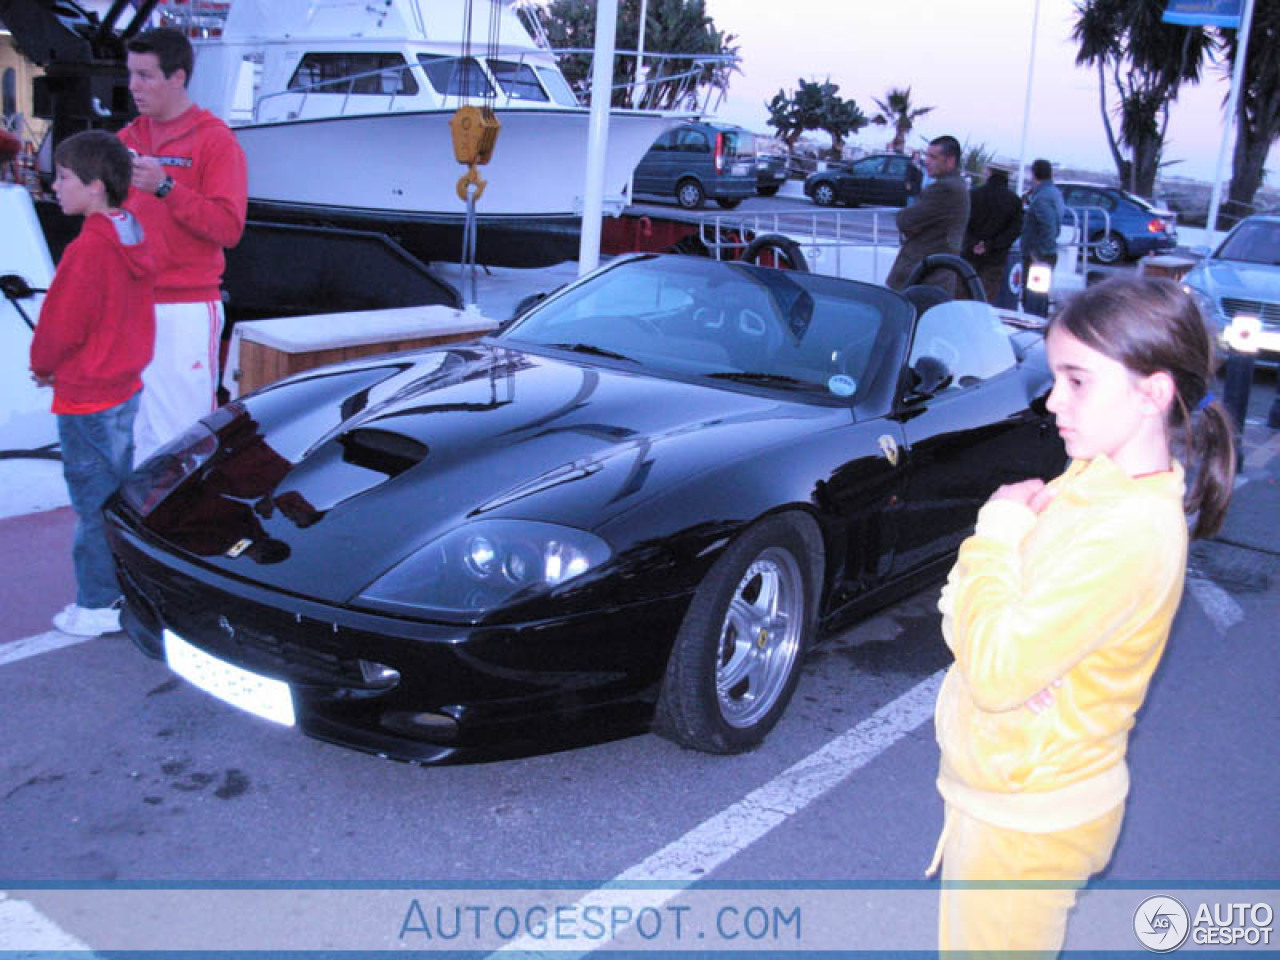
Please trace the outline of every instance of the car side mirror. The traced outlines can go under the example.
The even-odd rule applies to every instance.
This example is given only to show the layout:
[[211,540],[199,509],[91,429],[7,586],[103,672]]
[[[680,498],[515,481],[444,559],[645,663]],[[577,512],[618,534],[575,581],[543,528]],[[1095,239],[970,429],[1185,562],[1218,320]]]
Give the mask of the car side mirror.
[[1198,259],[1207,259],[1211,252],[1212,252],[1210,247],[1205,245],[1196,245],[1191,247],[1190,248],[1190,253]]
[[908,401],[926,400],[935,396],[949,387],[953,380],[953,374],[944,362],[933,356],[921,356],[911,369],[911,381],[908,391]]

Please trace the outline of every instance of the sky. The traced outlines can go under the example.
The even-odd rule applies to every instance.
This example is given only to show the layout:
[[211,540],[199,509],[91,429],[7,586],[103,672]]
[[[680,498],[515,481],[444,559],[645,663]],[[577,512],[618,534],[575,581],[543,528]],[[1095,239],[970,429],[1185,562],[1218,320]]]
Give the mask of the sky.
[[[876,113],[873,97],[883,97],[889,88],[911,86],[913,103],[936,108],[917,123],[911,144],[945,133],[996,152],[1001,158],[1016,159],[1020,151],[1035,2],[1029,0],[705,0],[717,29],[738,36],[742,74],[733,76],[729,94],[715,113],[720,119],[768,134],[766,103],[781,89],[793,93],[799,79],[836,82],[841,97],[854,99],[868,117]],[[1026,145],[1027,162],[1041,155],[1056,163],[1102,172],[1114,172],[1100,112],[1095,70],[1075,66],[1076,48],[1070,37],[1074,16],[1073,0],[1041,0]],[[1166,174],[1212,180],[1222,136],[1222,105],[1228,90],[1228,75],[1216,65],[1206,68],[1198,87],[1184,87],[1169,119],[1164,160],[1181,162],[1166,168]],[[891,137],[888,127],[868,126],[849,142],[881,150]],[[1273,150],[1268,165],[1268,183],[1280,183],[1280,150]],[[1231,134],[1222,178],[1230,179]],[[814,139],[826,147],[830,137],[816,132]]]

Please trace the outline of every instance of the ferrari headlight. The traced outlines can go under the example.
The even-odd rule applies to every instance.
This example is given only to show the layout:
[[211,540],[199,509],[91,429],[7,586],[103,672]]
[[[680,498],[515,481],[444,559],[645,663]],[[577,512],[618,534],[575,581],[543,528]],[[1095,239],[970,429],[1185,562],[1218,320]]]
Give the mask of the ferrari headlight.
[[218,446],[217,436],[204,422],[197,422],[176,438],[160,448],[130,475],[121,487],[121,497],[143,517],[148,516],[174,490],[212,456]]
[[476,615],[570,582],[603,564],[612,553],[602,539],[584,531],[544,522],[494,519],[469,523],[427,544],[363,590],[357,601],[396,612]]

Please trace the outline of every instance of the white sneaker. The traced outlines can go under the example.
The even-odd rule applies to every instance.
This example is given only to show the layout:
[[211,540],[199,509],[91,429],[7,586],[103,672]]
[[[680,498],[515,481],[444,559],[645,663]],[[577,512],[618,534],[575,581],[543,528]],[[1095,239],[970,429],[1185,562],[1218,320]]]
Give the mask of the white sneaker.
[[71,635],[87,637],[95,637],[121,630],[120,619],[120,611],[117,607],[87,608],[71,603],[53,617],[53,624],[58,630]]

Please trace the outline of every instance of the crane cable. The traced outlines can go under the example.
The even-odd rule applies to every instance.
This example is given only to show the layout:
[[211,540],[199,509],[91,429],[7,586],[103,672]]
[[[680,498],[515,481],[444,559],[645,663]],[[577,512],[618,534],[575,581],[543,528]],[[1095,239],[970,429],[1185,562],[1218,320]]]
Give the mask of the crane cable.
[[[462,47],[460,61],[462,72],[460,97],[468,102],[459,106],[449,122],[456,160],[469,168],[458,181],[456,188],[459,198],[467,205],[463,233],[462,260],[464,299],[467,303],[475,303],[475,279],[477,224],[476,204],[488,183],[480,175],[477,167],[488,163],[494,149],[500,125],[493,108],[496,90],[488,81],[482,68],[472,57],[473,0],[466,0],[463,13],[464,18]],[[498,54],[500,37],[500,0],[488,0],[490,6],[485,51],[487,63]],[[481,107],[470,104],[473,80],[480,87]]]

